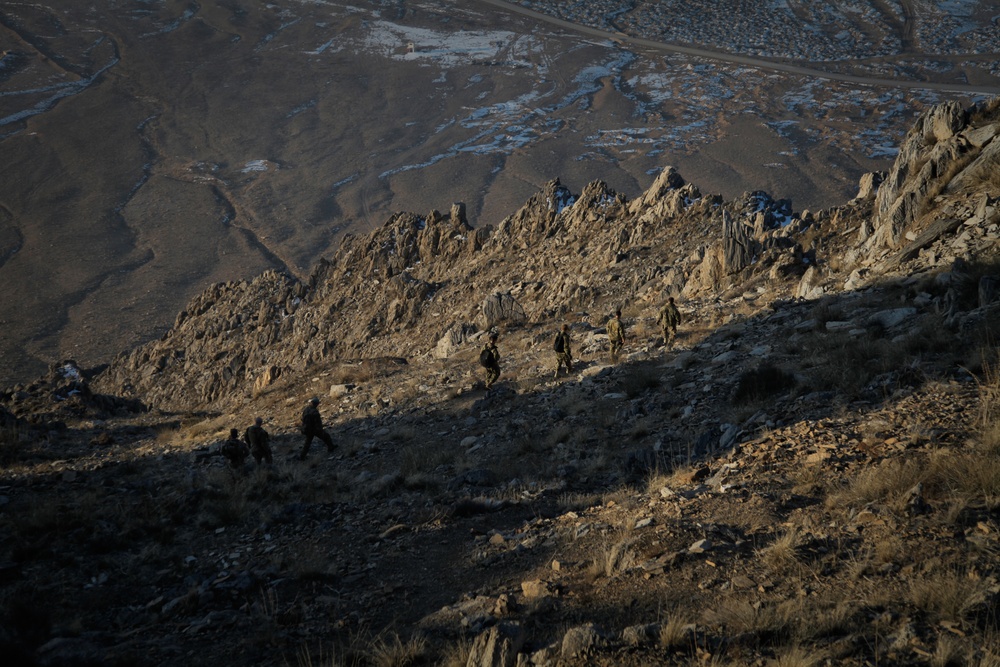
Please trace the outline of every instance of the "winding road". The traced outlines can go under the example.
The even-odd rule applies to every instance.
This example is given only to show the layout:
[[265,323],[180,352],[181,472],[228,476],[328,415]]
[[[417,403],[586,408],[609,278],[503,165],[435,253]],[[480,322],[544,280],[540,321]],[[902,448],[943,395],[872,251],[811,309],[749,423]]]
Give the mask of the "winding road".
[[[502,0],[478,0],[483,4],[529,17],[533,19],[593,37],[612,40],[616,42],[647,49],[681,54],[779,72],[870,86],[926,90],[934,90],[973,94],[1000,95],[1000,85],[989,86],[955,83],[943,83],[865,76],[826,71],[798,65],[695,47],[676,45],[604,30],[567,21]],[[905,54],[911,58],[920,58],[920,54]],[[940,57],[927,55],[926,59],[941,59]],[[998,56],[994,55],[990,58],[996,60]],[[981,54],[975,58],[982,58]]]

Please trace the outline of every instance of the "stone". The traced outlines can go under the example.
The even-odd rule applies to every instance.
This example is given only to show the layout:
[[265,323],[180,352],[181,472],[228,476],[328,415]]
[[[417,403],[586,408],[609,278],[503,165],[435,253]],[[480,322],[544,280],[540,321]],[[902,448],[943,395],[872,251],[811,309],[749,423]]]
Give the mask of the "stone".
[[486,298],[480,306],[480,312],[485,330],[489,330],[500,323],[508,323],[513,324],[525,321],[526,317],[525,311],[513,296],[509,293],[496,293]]
[[354,387],[354,385],[348,384],[335,384],[331,386],[328,394],[330,398],[337,399],[346,396]]
[[679,481],[680,481],[686,484],[695,484],[709,477],[711,472],[709,466],[703,464],[696,467],[689,472],[679,477]]
[[859,188],[855,200],[861,200],[872,199],[874,198],[878,188],[886,177],[886,172],[870,172],[863,175],[859,181]]
[[439,359],[444,359],[449,357],[462,348],[464,344],[471,340],[477,332],[475,325],[463,323],[458,323],[451,326],[437,342],[432,352],[432,356]]
[[253,395],[256,396],[263,392],[266,388],[272,385],[281,375],[281,370],[278,366],[272,365],[268,365],[255,379],[252,388]]
[[796,292],[796,297],[804,299],[816,299],[822,296],[826,291],[824,287],[820,284],[821,276],[819,270],[814,266],[810,266],[803,274]]
[[569,629],[565,634],[561,646],[561,655],[563,659],[569,659],[585,655],[593,649],[598,648],[606,644],[606,640],[602,631],[596,625],[588,624]]
[[705,553],[713,548],[711,541],[707,539],[702,539],[694,543],[688,548],[688,552],[696,554]]
[[654,644],[658,638],[660,631],[660,625],[653,623],[651,624],[635,625],[627,627],[622,631],[622,643],[628,646],[638,647]]
[[522,594],[528,599],[535,599],[549,596],[557,591],[550,582],[539,580],[528,580],[521,583]]
[[711,360],[711,364],[716,365],[723,365],[739,358],[739,353],[734,350],[729,350],[713,357]]
[[467,667],[514,667],[519,653],[524,643],[524,630],[518,623],[508,622],[502,622],[491,627],[476,637],[473,643],[466,663]]
[[870,324],[877,324],[887,329],[895,327],[918,313],[915,307],[904,307],[880,311],[869,316],[866,321]]

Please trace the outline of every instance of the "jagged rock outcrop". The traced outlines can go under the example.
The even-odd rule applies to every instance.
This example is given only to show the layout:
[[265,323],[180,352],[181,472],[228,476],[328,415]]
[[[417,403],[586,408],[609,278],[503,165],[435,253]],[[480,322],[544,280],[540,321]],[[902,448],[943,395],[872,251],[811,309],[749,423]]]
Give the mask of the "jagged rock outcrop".
[[998,101],[994,100],[968,111],[955,102],[949,102],[929,109],[922,114],[904,140],[894,165],[878,189],[875,204],[876,216],[871,225],[862,225],[861,240],[866,241],[869,248],[896,248],[903,242],[905,233],[918,223],[918,219],[933,206],[933,199],[948,188],[953,191],[983,180],[997,165],[999,147],[994,140],[1000,123],[997,111]]
[[[603,303],[639,308],[661,303],[668,293],[693,298],[721,293],[742,294],[748,281],[760,278],[803,298],[816,298],[836,285],[862,285],[919,257],[923,266],[938,266],[992,242],[998,207],[990,195],[952,205],[945,215],[916,227],[913,222],[919,203],[950,187],[949,174],[963,183],[987,178],[995,163],[1000,102],[966,113],[947,105],[927,113],[909,137],[891,174],[862,178],[858,198],[838,209],[795,215],[789,202],[756,190],[727,203],[718,195],[705,196],[668,166],[647,190],[632,202],[602,181],[589,182],[578,196],[558,180],[551,181],[496,228],[470,225],[464,205],[456,202],[447,213],[397,213],[368,235],[346,235],[334,256],[320,263],[306,281],[269,271],[253,280],[212,286],[192,301],[164,337],[120,356],[93,383],[104,394],[139,397],[159,407],[180,408],[225,404],[261,394],[277,382],[292,382],[312,367],[337,360],[422,355],[448,359],[488,329],[520,326],[533,318],[563,317],[576,311],[600,324],[607,310],[588,311]],[[879,243],[898,247],[895,254],[875,253]],[[849,233],[856,229],[865,241],[852,247]],[[808,249],[799,241],[808,235]]]
[[491,295],[484,300],[481,306],[481,313],[483,328],[490,329],[501,323],[519,323],[525,321],[526,317],[524,309],[510,293],[497,293]]
[[19,419],[10,419],[14,415],[31,415],[31,419],[36,425],[59,420],[67,416],[82,417],[87,416],[101,419],[116,415],[124,415],[144,412],[148,408],[141,400],[95,391],[91,382],[91,373],[84,370],[73,360],[65,360],[51,365],[48,373],[30,384],[18,385],[0,393],[0,400],[13,408],[13,413],[0,408],[0,427],[12,427],[18,424]]
[[481,248],[490,230],[473,230],[467,221],[464,204],[457,203],[447,217],[433,210],[425,219],[411,213],[396,213],[380,228],[365,236],[347,235],[332,259],[321,261],[305,283],[271,270],[252,280],[216,284],[194,299],[163,338],[119,356],[97,380],[100,386],[129,395],[142,395],[158,406],[189,407],[258,394],[277,379],[333,357],[372,356],[394,351],[388,346],[372,345],[372,340],[414,324],[439,287],[438,278],[450,275],[450,268]]
[[542,190],[534,195],[518,211],[504,219],[497,228],[496,243],[510,244],[514,247],[523,250],[529,249],[545,238],[554,235],[558,228],[556,222],[562,212],[575,204],[576,199],[569,189],[561,184],[558,178],[547,183]]
[[517,662],[517,656],[524,643],[525,634],[523,628],[517,623],[509,623],[505,622],[493,626],[476,637],[469,652],[469,656],[466,665],[470,667],[513,667]]
[[472,339],[478,330],[474,324],[459,323],[451,326],[438,340],[432,353],[434,357],[443,359],[449,357],[462,347],[463,344]]
[[700,253],[697,266],[693,270],[682,291],[685,296],[692,296],[703,292],[725,288],[738,281],[741,274],[769,270],[771,278],[777,280],[797,274],[795,267],[802,264],[802,249],[788,237],[805,224],[794,216],[789,200],[774,200],[764,192],[756,191],[744,195],[721,210],[721,229],[718,242]]
[[[752,265],[790,214],[790,206],[752,192],[731,207],[734,219],[726,224],[727,241],[715,247],[713,228],[703,222],[716,216],[723,202],[719,196],[705,197],[668,167],[644,195],[632,203],[599,180],[586,185],[579,197],[555,179],[497,227],[471,227],[462,204],[453,205],[447,217],[434,210],[425,217],[399,212],[368,235],[346,235],[334,257],[320,262],[305,282],[270,271],[251,281],[215,285],[194,299],[163,338],[118,357],[98,379],[100,385],[128,396],[142,396],[160,407],[185,408],[237,401],[260,394],[279,379],[288,380],[312,366],[338,359],[430,353],[445,359],[486,329],[521,325],[532,315],[550,317],[590,307],[604,296],[626,304],[640,288],[649,299],[667,292],[679,293],[697,263],[718,262],[719,271],[709,268],[704,285],[720,285],[721,276],[734,275]],[[458,323],[448,329],[441,335],[441,316]],[[663,266],[654,257],[674,256],[673,265]]]

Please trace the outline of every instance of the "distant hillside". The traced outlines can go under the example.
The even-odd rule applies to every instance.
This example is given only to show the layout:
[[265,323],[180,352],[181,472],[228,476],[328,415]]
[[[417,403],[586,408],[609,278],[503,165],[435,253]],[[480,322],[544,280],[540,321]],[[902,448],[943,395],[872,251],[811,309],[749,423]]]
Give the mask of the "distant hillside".
[[[51,0],[44,3],[8,3],[0,13],[0,278],[5,287],[0,301],[0,384],[31,380],[55,360],[72,356],[87,366],[105,363],[120,350],[160,337],[176,313],[211,284],[248,279],[271,269],[304,281],[321,258],[334,255],[345,232],[364,236],[397,210],[425,212],[463,200],[473,226],[494,226],[554,176],[576,189],[596,179],[633,198],[649,187],[664,164],[671,164],[704,191],[730,199],[759,188],[810,210],[834,205],[851,196],[861,174],[889,168],[896,147],[918,111],[941,100],[939,92],[838,84],[677,55],[652,54],[524,17],[485,3],[332,1],[276,4],[163,3]],[[946,79],[974,75],[977,65],[956,64]],[[919,79],[930,68],[909,62],[908,76]]]

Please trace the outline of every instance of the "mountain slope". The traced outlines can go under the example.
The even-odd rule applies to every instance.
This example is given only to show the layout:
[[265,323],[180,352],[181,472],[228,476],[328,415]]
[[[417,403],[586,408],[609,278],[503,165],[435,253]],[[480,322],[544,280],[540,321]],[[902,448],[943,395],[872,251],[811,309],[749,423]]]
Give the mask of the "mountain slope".
[[[24,664],[390,664],[993,664],[996,659],[998,433],[995,274],[997,219],[992,172],[980,170],[996,141],[977,141],[1000,123],[997,102],[970,111],[940,106],[919,120],[891,174],[865,177],[858,200],[809,215],[758,192],[730,201],[704,194],[667,168],[643,196],[631,201],[597,181],[576,195],[554,180],[495,228],[470,228],[459,204],[443,214],[397,214],[369,235],[351,237],[304,282],[270,271],[250,281],[218,284],[195,299],[163,338],[124,354],[96,373],[62,362],[45,378],[3,392],[0,590],[4,652]],[[231,469],[213,453],[230,428],[247,426],[255,414],[266,417],[276,456],[274,468]],[[298,412],[317,394],[336,452],[299,462]],[[484,331],[500,331],[502,380],[484,393],[475,359]],[[684,317],[675,350],[662,349],[654,313],[669,293],[678,297]],[[562,321],[570,324],[577,364],[573,375],[556,377],[550,337]],[[628,338],[621,363],[608,363],[603,324],[615,307],[624,309]],[[950,145],[968,147],[952,164],[934,156]],[[927,135],[939,118],[955,123],[947,135]],[[913,217],[894,217],[893,201],[908,201]]]

